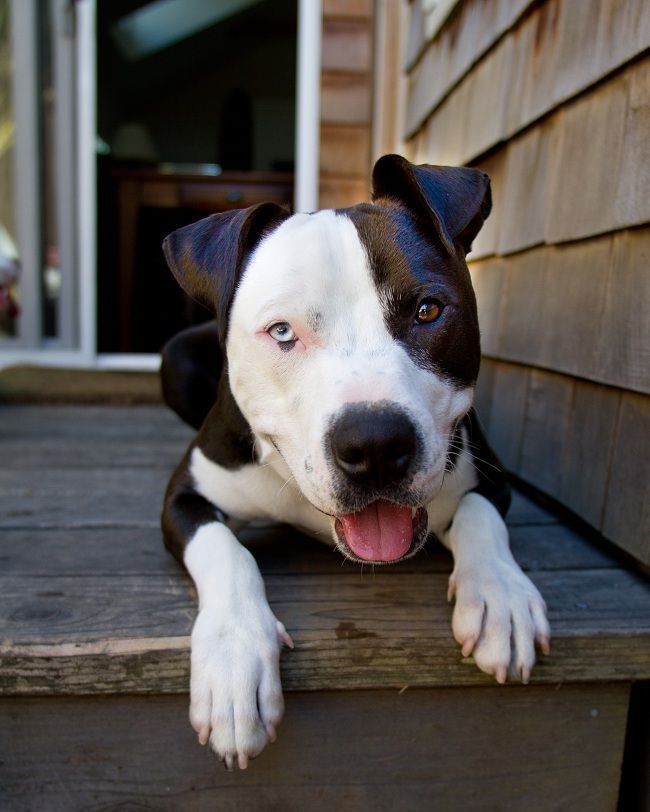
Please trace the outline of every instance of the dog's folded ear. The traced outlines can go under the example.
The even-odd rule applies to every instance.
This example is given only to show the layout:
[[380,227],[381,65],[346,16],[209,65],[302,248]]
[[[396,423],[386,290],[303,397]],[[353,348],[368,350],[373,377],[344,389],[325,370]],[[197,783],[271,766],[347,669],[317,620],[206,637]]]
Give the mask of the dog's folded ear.
[[173,232],[163,241],[163,251],[167,262],[176,279],[188,295],[211,310],[215,315],[222,344],[226,336],[229,310],[241,272],[248,257],[263,237],[276,226],[290,216],[289,211],[274,203],[262,203],[252,207],[215,214]]
[[400,155],[385,155],[376,162],[373,172],[373,199],[390,198],[404,205],[422,221],[432,223],[444,247],[452,254],[456,253],[456,246],[460,246],[466,255],[471,249],[471,245],[491,210],[492,205],[489,176],[480,170],[470,168],[427,165],[414,165]]

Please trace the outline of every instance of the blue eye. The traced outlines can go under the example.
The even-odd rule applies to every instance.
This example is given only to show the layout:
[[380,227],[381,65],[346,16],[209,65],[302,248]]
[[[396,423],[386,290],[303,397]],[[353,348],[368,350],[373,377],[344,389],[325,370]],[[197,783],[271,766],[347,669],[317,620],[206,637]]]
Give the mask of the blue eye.
[[278,322],[269,327],[267,331],[272,338],[279,343],[288,343],[296,341],[297,339],[292,327],[286,322]]

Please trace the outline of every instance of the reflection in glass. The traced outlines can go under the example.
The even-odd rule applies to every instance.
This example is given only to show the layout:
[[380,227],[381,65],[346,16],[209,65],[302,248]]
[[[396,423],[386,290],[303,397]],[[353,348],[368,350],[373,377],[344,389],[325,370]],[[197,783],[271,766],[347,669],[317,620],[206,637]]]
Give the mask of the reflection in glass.
[[0,336],[14,336],[17,332],[17,321],[19,313],[17,288],[19,267],[16,234],[15,205],[14,150],[15,122],[12,97],[12,62],[9,17],[9,0],[0,0]]
[[57,212],[56,207],[57,181],[56,164],[55,117],[56,93],[53,45],[54,32],[52,3],[43,3],[39,24],[41,118],[42,202],[42,244],[41,248],[42,266],[42,329],[44,338],[55,338],[59,333],[59,299],[61,291],[61,272],[59,256]]

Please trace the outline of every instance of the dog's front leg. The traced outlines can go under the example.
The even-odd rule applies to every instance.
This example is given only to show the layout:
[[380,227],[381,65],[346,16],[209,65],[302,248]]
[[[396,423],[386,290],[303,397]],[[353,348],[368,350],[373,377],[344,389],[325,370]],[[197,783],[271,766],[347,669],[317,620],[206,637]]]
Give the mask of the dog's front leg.
[[245,769],[250,758],[259,754],[269,741],[273,741],[283,714],[283,701],[279,669],[281,643],[293,644],[283,625],[274,616],[267,602],[263,581],[255,560],[223,523],[216,521],[201,526],[188,543],[184,555],[184,562],[197,587],[199,599],[199,611],[191,635],[191,693],[190,720],[203,745],[209,740],[212,748],[230,769],[236,759],[240,768]]
[[546,616],[546,606],[538,590],[514,560],[509,547],[507,528],[495,507],[484,496],[470,492],[462,498],[451,525],[441,539],[454,556],[454,568],[449,583],[449,600],[456,596],[451,628],[464,656],[472,655],[480,670],[495,676],[498,682],[503,683],[509,671],[527,683],[535,660],[535,642],[545,654],[549,652],[550,629]]

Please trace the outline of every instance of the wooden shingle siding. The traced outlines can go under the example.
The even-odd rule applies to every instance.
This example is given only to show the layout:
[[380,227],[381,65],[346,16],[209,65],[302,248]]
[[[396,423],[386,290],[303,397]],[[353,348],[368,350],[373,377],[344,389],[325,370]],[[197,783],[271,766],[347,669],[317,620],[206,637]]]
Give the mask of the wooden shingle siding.
[[368,199],[369,193],[367,180],[354,178],[332,177],[321,177],[320,186],[320,208],[343,208],[351,206]]
[[650,272],[650,227],[623,231],[593,239],[555,246],[542,246],[508,258],[494,257],[471,263],[471,272],[477,294],[484,354],[503,359],[556,370],[592,381],[650,394]]
[[[443,1],[425,4],[418,2],[414,3],[408,32],[406,50],[406,65],[414,78],[423,74],[438,75],[438,71],[443,72],[441,79],[435,84],[449,87],[462,77],[469,67],[497,41],[535,0],[498,0],[492,3],[480,2],[465,3]],[[438,47],[434,50],[427,47],[434,38],[438,36]],[[422,58],[422,69],[418,70],[418,63]]]
[[322,68],[326,71],[338,71],[367,73],[371,69],[372,57],[372,31],[365,21],[361,21],[345,19],[340,20],[335,18],[327,21],[323,39],[322,54]]
[[496,253],[504,255],[543,243],[553,244],[587,237],[650,222],[650,163],[646,157],[650,152],[650,70],[648,60],[636,63],[573,103],[549,116],[538,126],[513,139],[486,160],[476,163],[492,177],[495,206],[494,216],[476,240],[473,258]]
[[637,63],[593,92],[575,102],[558,117],[557,133],[550,137],[549,207],[545,231],[546,242],[560,242],[650,221],[650,168],[647,158],[650,153],[650,63],[645,60]]
[[373,0],[323,0],[322,6],[324,17],[355,18],[360,18],[366,20],[372,17],[373,9]]
[[373,29],[372,3],[365,0],[345,3],[328,0],[323,5],[320,158],[320,175],[319,208],[326,208],[347,206],[367,199],[369,194],[370,134],[372,111],[372,85]]
[[352,177],[358,177],[359,166],[366,164],[369,152],[370,135],[367,126],[341,126],[322,124],[321,129],[321,141],[320,160],[321,172],[326,175]]
[[[527,369],[509,364],[490,362],[484,359],[482,366],[476,401],[480,404],[482,396],[489,408],[478,408],[482,418],[487,421],[486,426],[492,443],[498,451],[503,463],[508,469],[517,472],[519,465],[519,458],[526,414],[526,405],[530,375]],[[488,371],[491,371],[489,390],[486,381]]]
[[[405,130],[411,137],[426,123],[429,144],[437,142],[439,130],[446,133],[445,119],[462,124],[459,141],[436,145],[452,157],[451,163],[466,163],[499,142],[505,140],[562,103],[582,92],[606,75],[641,53],[650,46],[650,16],[646,0],[628,0],[614,4],[609,0],[547,0],[538,4],[471,69],[456,88],[456,78],[432,72],[434,55],[424,57],[411,74],[411,89]],[[497,0],[469,0],[461,4],[460,15],[475,5],[496,6]],[[444,50],[443,30],[430,46],[442,62]],[[513,8],[517,10],[519,4],[513,0]]]
[[647,484],[650,480],[650,16],[647,0],[460,0],[443,22],[432,23],[432,10],[426,0],[410,2],[410,46],[406,55],[408,94],[402,132],[409,157],[419,163],[476,165],[492,178],[494,208],[468,259],[478,299],[484,361],[476,403],[490,438],[509,469],[563,503],[635,557],[650,565],[650,510]]
[[371,110],[371,86],[369,76],[361,74],[348,74],[330,73],[323,76],[321,91],[321,121],[323,125],[340,125],[367,126],[370,120]]
[[650,467],[650,399],[626,392],[622,398],[619,418],[612,456],[609,486],[606,499],[602,527],[604,534],[617,540],[624,548],[643,561],[650,561]]
[[650,399],[619,388],[598,385],[569,376],[484,357],[477,394],[477,404],[492,444],[504,463],[511,471],[555,498],[642,562],[650,560],[650,501],[647,484],[650,480]]

